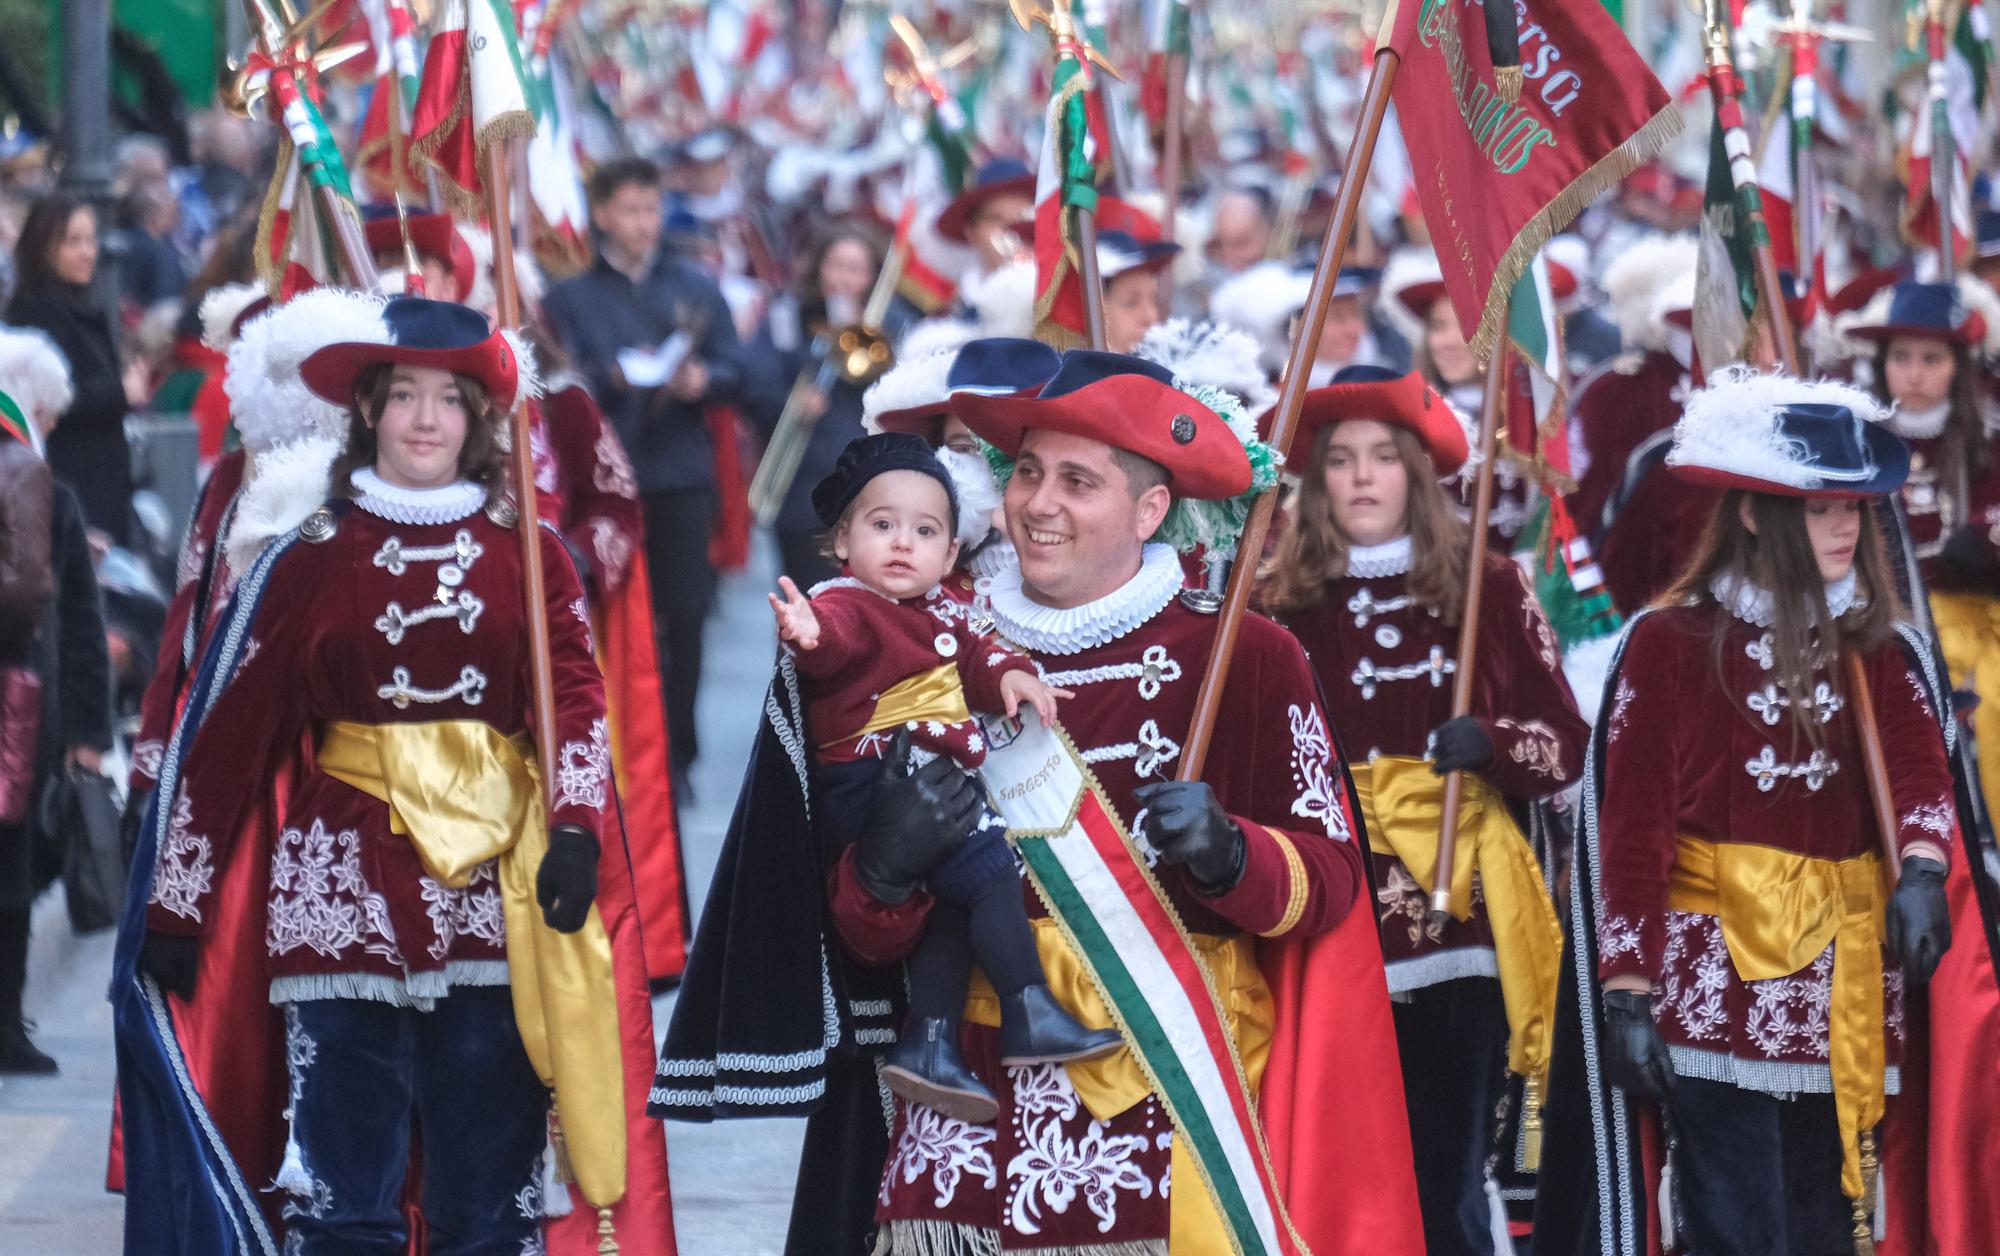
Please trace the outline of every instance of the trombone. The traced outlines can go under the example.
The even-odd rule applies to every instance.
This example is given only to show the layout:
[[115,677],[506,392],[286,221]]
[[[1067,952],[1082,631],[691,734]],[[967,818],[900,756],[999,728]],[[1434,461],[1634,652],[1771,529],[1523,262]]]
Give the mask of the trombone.
[[887,257],[858,323],[823,331],[812,341],[813,362],[799,373],[747,493],[751,511],[757,525],[768,527],[775,521],[801,466],[820,415],[806,412],[805,399],[815,393],[823,397],[839,382],[858,388],[868,387],[894,364],[894,353],[881,325],[899,281],[908,245],[906,240],[897,240]]

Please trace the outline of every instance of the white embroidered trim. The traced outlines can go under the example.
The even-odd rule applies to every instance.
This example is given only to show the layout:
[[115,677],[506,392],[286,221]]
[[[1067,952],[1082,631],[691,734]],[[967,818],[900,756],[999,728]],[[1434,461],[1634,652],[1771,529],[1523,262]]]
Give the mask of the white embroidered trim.
[[1921,439],[1931,439],[1941,435],[1951,413],[1951,403],[1947,400],[1930,407],[1918,410],[1907,410],[1899,406],[1892,411],[1887,424],[1896,434],[1906,440]]
[[497,948],[504,948],[506,941],[504,907],[499,893],[496,861],[488,860],[475,868],[463,888],[454,888],[425,875],[419,878],[420,893],[435,936],[426,950],[434,960],[444,960],[460,937],[476,939]]
[[1348,599],[1347,608],[1354,616],[1356,628],[1365,628],[1375,616],[1403,610],[1415,605],[1417,600],[1413,595],[1402,595],[1383,600],[1377,600],[1372,590],[1364,587]]
[[404,576],[411,562],[451,562],[467,572],[484,553],[484,548],[467,529],[458,529],[449,544],[406,548],[400,536],[392,536],[385,540],[372,559],[373,564],[386,570],[393,576]]
[[1780,763],[1773,747],[1767,745],[1762,748],[1756,758],[1745,761],[1745,771],[1756,778],[1760,792],[1771,792],[1780,780],[1803,778],[1810,792],[1816,792],[1823,787],[1827,779],[1839,771],[1840,763],[1819,749],[1815,749],[1807,760],[1801,763]]
[[399,603],[391,602],[373,624],[383,634],[390,645],[400,644],[408,628],[441,618],[456,618],[462,633],[470,635],[479,616],[485,608],[484,602],[469,590],[461,590],[451,602],[442,604],[434,602],[428,603],[413,611],[405,611]]
[[155,861],[155,878],[151,901],[175,915],[198,922],[203,919],[200,904],[212,888],[215,873],[212,843],[206,835],[190,833],[188,827],[192,820],[191,800],[183,788],[171,811],[166,835]]
[[1148,719],[1139,728],[1136,741],[1102,746],[1082,751],[1081,758],[1088,764],[1133,759],[1135,773],[1142,777],[1150,776],[1178,757],[1181,748],[1179,743],[1163,734],[1156,720]]
[[387,483],[369,467],[352,471],[349,481],[356,493],[356,505],[379,517],[403,524],[431,524],[456,522],[479,512],[486,505],[486,490],[479,485],[463,481],[430,489],[412,489]]
[[1349,549],[1346,575],[1351,578],[1382,578],[1405,574],[1409,571],[1413,560],[1413,547],[1411,535],[1406,534],[1393,540],[1372,546],[1356,546]]
[[[886,601],[894,602],[898,600],[857,578],[849,576],[841,576],[818,582],[805,591],[808,598],[818,597],[822,592],[834,589],[847,588],[861,589],[872,593]],[[935,586],[927,596],[934,595],[937,591]]]
[[132,766],[134,770],[150,780],[157,781],[165,748],[164,742],[158,739],[147,739],[134,744],[131,753]]
[[[1780,1097],[1832,1093],[1830,1067],[1826,1064],[1801,1062],[1744,1060],[1724,1053],[1669,1043],[1668,1050],[1676,1075],[1726,1083],[1745,1089]],[[1900,1066],[1890,1065],[1884,1070],[1884,1094],[1900,1094]]]
[[1291,814],[1306,820],[1318,822],[1330,837],[1343,842],[1350,839],[1346,813],[1340,802],[1339,788],[1333,772],[1331,740],[1323,717],[1316,705],[1289,704],[1287,713],[1292,740],[1290,760],[1292,781],[1298,792],[1290,808]]
[[287,828],[282,831],[272,855],[269,876],[271,890],[267,918],[267,947],[275,957],[304,947],[326,958],[336,958],[353,946],[400,966],[403,961],[385,898],[369,886],[360,861],[361,838],[355,829],[328,830],[321,819],[315,817],[307,829]]
[[611,753],[606,719],[601,717],[592,721],[588,741],[575,740],[566,742],[561,747],[558,765],[558,793],[554,804],[555,810],[574,805],[602,812],[606,799],[606,783],[611,777]]
[[1107,665],[1093,668],[1046,672],[1043,679],[1052,687],[1063,688],[1120,680],[1138,680],[1137,690],[1142,700],[1150,701],[1160,695],[1163,683],[1179,680],[1183,674],[1182,665],[1171,657],[1164,646],[1155,644],[1146,648],[1138,662]]
[[1017,645],[1040,654],[1067,655],[1104,645],[1129,633],[1163,610],[1181,590],[1184,580],[1178,554],[1167,544],[1146,544],[1140,571],[1120,588],[1092,602],[1061,610],[1034,602],[1024,591],[1018,565],[992,577],[991,611],[1003,635]]
[[1492,947],[1457,947],[1413,958],[1388,962],[1384,966],[1390,995],[1403,994],[1447,981],[1470,977],[1498,977],[1497,955]]
[[392,672],[391,682],[377,687],[378,698],[388,700],[399,709],[407,709],[412,702],[435,704],[459,698],[469,705],[478,705],[482,700],[488,680],[475,666],[467,664],[462,669],[457,681],[445,689],[431,690],[416,687],[412,682],[412,675],[407,667],[398,666]]
[[[1719,604],[1743,621],[1759,628],[1768,628],[1773,625],[1771,592],[1732,572],[1723,572],[1711,581],[1710,589]],[[1857,594],[1857,578],[1852,570],[1844,578],[1824,585],[1828,613],[1837,618],[1856,606],[1867,604]]]
[[1433,645],[1425,661],[1401,666],[1379,667],[1368,657],[1361,658],[1349,679],[1359,689],[1364,700],[1373,699],[1381,683],[1428,678],[1434,688],[1441,687],[1444,676],[1457,673],[1456,660],[1444,656],[1443,647]]

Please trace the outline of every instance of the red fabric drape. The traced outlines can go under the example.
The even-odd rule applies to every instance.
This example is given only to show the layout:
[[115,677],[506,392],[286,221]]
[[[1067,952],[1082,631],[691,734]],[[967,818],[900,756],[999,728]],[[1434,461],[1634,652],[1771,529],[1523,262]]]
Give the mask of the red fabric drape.
[[637,885],[636,894],[648,975],[654,980],[677,978],[684,972],[689,932],[679,836],[670,789],[670,765],[657,646],[653,630],[649,576],[645,562],[635,562],[627,582],[600,607],[598,629],[613,736],[614,766]]

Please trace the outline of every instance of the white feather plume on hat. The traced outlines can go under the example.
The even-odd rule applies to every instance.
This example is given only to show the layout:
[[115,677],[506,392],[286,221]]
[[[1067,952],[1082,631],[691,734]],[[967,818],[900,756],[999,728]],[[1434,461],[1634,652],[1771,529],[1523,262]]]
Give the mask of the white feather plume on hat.
[[1259,345],[1249,334],[1230,326],[1176,318],[1150,328],[1133,351],[1135,355],[1171,370],[1179,387],[1215,389],[1228,394],[1236,403],[1235,417],[1218,407],[1218,412],[1236,428],[1245,415],[1251,420],[1250,437],[1254,437],[1254,418],[1275,402],[1277,396],[1259,362]]
[[[474,277],[465,304],[483,313],[492,313],[497,305],[493,276],[494,249],[491,234],[485,227],[462,222],[455,227],[471,253],[474,264]],[[516,282],[522,309],[528,311],[538,307],[547,288],[545,278],[538,261],[530,250],[515,248],[514,253]]]
[[973,324],[958,320],[930,319],[918,323],[907,332],[899,346],[896,364],[865,391],[863,398],[863,426],[871,434],[881,431],[876,419],[880,414],[942,403],[948,396],[947,378],[960,348],[980,334]]
[[210,290],[202,300],[199,311],[203,345],[214,351],[226,352],[234,337],[234,323],[249,306],[267,294],[262,284],[230,284],[220,285]]
[[1252,339],[1258,364],[1268,373],[1281,370],[1288,355],[1292,320],[1302,306],[1310,286],[1310,274],[1302,277],[1280,261],[1261,261],[1219,283],[1211,294],[1208,312],[1215,324],[1227,326]]
[[224,385],[231,402],[231,412],[242,442],[254,454],[311,434],[344,440],[346,409],[318,398],[305,384],[299,371],[306,359],[321,348],[340,342],[388,343],[391,335],[382,315],[385,299],[378,294],[320,287],[306,292],[250,321],[229,350]]
[[1640,238],[1611,261],[1605,270],[1600,284],[1610,304],[1613,318],[1628,349],[1663,350],[1669,345],[1668,312],[1693,308],[1699,246],[1695,236],[1655,234]]
[[974,278],[969,276],[960,282],[960,297],[974,310],[981,336],[1028,338],[1033,336],[1036,269],[1032,260],[1023,260],[1003,267],[982,277]]
[[1802,404],[1842,405],[1866,423],[1881,423],[1890,410],[1864,389],[1830,379],[1804,380],[1780,373],[1766,373],[1741,363],[1724,368],[1690,396],[1674,430],[1673,444],[1666,458],[1667,465],[1706,467],[1774,483],[1800,485],[1812,475],[1796,442],[1785,438],[1779,430],[1779,413],[1787,407]]
[[267,544],[291,531],[328,497],[331,466],[344,444],[340,439],[312,433],[258,453],[254,473],[242,489],[224,544],[224,555],[231,571],[239,575],[247,571]]
[[1412,346],[1421,345],[1424,332],[1424,322],[1406,306],[1402,298],[1404,292],[1420,284],[1442,282],[1442,271],[1434,253],[1429,248],[1407,247],[1396,251],[1390,258],[1384,270],[1380,286],[1381,296],[1379,305],[1392,327]]

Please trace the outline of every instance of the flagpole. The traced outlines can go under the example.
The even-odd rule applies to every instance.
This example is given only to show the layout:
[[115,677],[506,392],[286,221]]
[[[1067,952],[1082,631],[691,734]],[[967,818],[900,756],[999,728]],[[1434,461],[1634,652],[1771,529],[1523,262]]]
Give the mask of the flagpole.
[[[1358,221],[1369,170],[1401,59],[1392,48],[1378,48],[1361,106],[1359,125],[1351,156],[1340,177],[1335,210],[1292,345],[1269,438],[1272,447],[1282,452],[1291,442],[1310,380],[1312,363],[1353,228]],[[1258,496],[1239,540],[1212,648],[1182,749],[1178,779],[1199,780],[1214,735],[1243,617],[1247,612],[1264,546],[1278,503],[1279,490],[1275,486]]]
[[1716,106],[1718,122],[1725,128],[1724,142],[1739,210],[1747,219],[1743,226],[1752,246],[1754,280],[1760,305],[1764,308],[1778,362],[1786,372],[1796,374],[1800,368],[1796,337],[1786,304],[1756,176],[1737,91],[1738,80],[1731,59],[1731,37],[1722,0],[1709,0],[1709,19],[1704,39],[1709,87]]
[[[1093,350],[1105,350],[1107,343],[1094,209],[1068,203],[1069,167],[1061,117],[1051,116],[1051,133],[1044,143],[1057,145],[1060,186],[1056,194],[1063,199],[1058,214],[1069,215],[1077,255],[1078,279],[1085,308],[1086,344]],[[1048,27],[1055,50],[1058,72],[1065,62],[1073,63],[1078,73],[1086,76],[1084,92],[1091,88],[1088,79],[1093,63],[1115,75],[1110,65],[1077,29],[1071,0],[1053,0],[1048,9],[1037,9],[1027,0],[1009,0],[1017,24],[1029,31],[1037,21]]]
[[[510,416],[513,466],[526,610],[535,738],[545,805],[553,798],[553,785],[557,778],[555,755],[555,710],[545,576],[541,556],[539,519],[531,441],[531,424],[525,397],[517,394]],[[486,187],[493,249],[494,285],[498,323],[503,330],[518,330],[522,321],[510,221],[512,186],[509,172],[513,142],[501,141],[488,146]]]
[[[1165,115],[1159,178],[1162,195],[1161,238],[1168,243],[1176,242],[1176,222],[1182,182],[1182,154],[1185,126],[1186,84],[1190,55],[1171,42],[1165,60]],[[1170,312],[1172,308],[1175,268],[1170,265],[1160,272],[1160,309]],[[1159,0],[1165,4],[1182,6],[1192,10],[1190,0]],[[1187,15],[1191,37],[1191,10]]]
[[1955,285],[1958,261],[1954,245],[1951,207],[1952,185],[1952,166],[1957,154],[1956,142],[1951,129],[1948,103],[1948,71],[1943,0],[1927,0],[1926,33],[1928,59],[1926,99],[1932,133],[1930,171],[1938,234],[1939,282]]
[[1064,210],[1074,214],[1074,227],[1078,250],[1079,278],[1085,309],[1085,321],[1088,347],[1093,350],[1105,350],[1108,344],[1102,284],[1097,253],[1097,236],[1094,212],[1078,207]]

